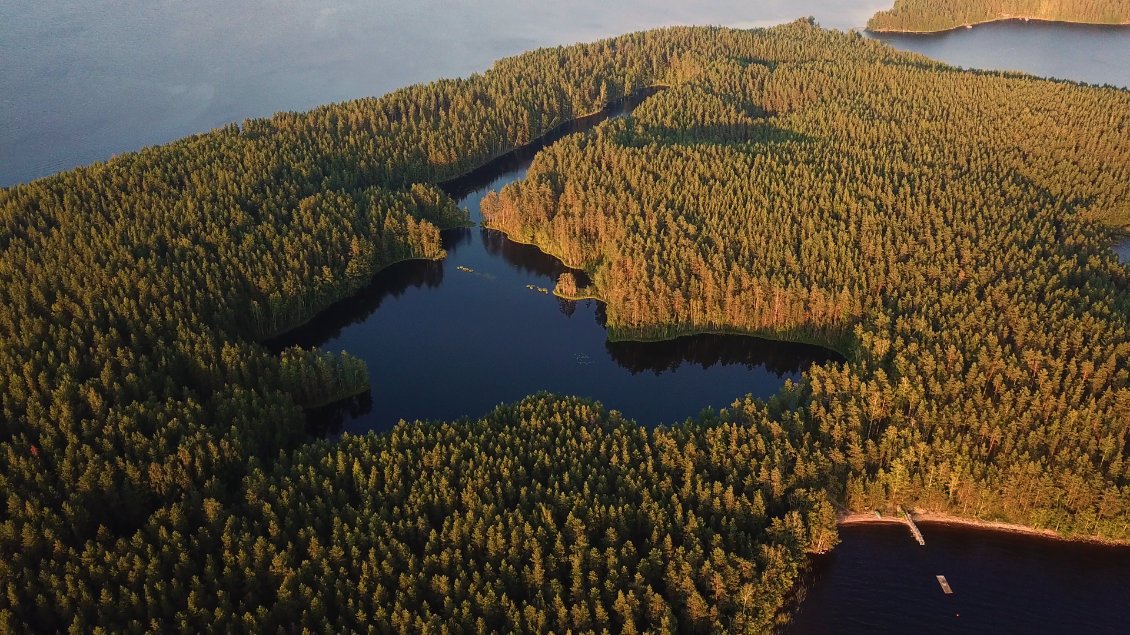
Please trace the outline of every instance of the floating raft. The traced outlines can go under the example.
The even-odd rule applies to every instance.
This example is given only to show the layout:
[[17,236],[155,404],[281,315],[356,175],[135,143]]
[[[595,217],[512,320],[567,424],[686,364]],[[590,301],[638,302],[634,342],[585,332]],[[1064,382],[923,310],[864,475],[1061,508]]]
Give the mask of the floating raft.
[[936,575],[936,578],[943,592],[947,595],[953,594],[953,591],[944,575]]
[[901,509],[899,510],[903,513],[909,529],[915,539],[919,545],[924,546],[925,542],[924,537],[914,522],[909,513]]

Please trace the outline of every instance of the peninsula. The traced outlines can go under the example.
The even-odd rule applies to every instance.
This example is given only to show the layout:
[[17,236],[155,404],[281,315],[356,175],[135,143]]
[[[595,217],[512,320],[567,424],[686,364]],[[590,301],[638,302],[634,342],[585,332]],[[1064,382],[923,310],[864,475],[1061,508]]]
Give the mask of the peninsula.
[[893,8],[876,13],[866,25],[871,32],[930,33],[937,33],[991,22],[1011,20],[1059,22],[1104,25],[1130,25],[1130,4],[1121,0],[895,0]]

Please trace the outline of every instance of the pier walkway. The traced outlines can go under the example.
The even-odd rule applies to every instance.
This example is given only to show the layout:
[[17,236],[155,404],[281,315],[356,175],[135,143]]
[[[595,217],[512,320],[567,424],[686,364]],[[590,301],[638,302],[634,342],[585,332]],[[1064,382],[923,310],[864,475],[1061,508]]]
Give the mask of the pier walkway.
[[920,546],[924,546],[925,542],[924,537],[916,525],[909,513],[900,507],[899,510],[904,516],[911,533]]

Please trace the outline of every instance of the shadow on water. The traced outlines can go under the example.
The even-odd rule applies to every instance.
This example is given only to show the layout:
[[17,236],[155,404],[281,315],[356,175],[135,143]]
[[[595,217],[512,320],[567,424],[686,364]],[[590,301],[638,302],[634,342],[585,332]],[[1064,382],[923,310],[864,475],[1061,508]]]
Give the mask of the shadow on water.
[[483,228],[481,232],[482,243],[487,253],[503,260],[520,272],[555,279],[563,272],[573,272],[579,286],[584,287],[590,283],[587,273],[582,270],[571,268],[556,258],[545,253],[535,246],[516,242],[508,238],[500,231]]
[[783,346],[780,342],[745,336],[733,335],[702,334],[655,342],[607,342],[606,347],[611,357],[621,366],[633,374],[674,372],[686,363],[706,369],[716,366],[761,366],[773,373],[781,376],[797,374],[811,365],[828,361],[829,355],[827,350],[817,346],[793,343]]
[[587,115],[559,124],[540,137],[490,161],[464,175],[443,182],[438,185],[454,199],[463,199],[497,179],[500,175],[519,171],[524,169],[539,151],[570,134],[587,131],[605,120],[621,116],[628,113],[649,97],[661,91],[663,87],[656,86],[643,89],[627,97],[612,102],[601,111]]
[[[263,342],[268,349],[276,353],[289,346],[317,347],[338,336],[342,328],[363,322],[379,308],[383,300],[389,297],[398,297],[408,288],[439,287],[443,281],[444,266],[440,261],[410,260],[394,264],[378,272],[367,286],[354,295],[337,302],[322,311],[306,324]],[[651,87],[614,102],[599,112],[560,124],[537,139],[502,155],[463,175],[440,183],[439,187],[462,204],[470,195],[489,186],[503,175],[523,172],[539,151],[568,135],[589,130],[604,120],[624,115],[663,88]],[[489,253],[528,273],[556,277],[566,271],[573,271],[582,287],[589,281],[584,271],[572,269],[533,246],[514,242],[496,230],[480,228],[482,242]],[[473,243],[473,228],[444,229],[441,233],[441,244],[448,253],[448,260],[463,247]]]
[[[309,322],[298,328],[265,342],[266,347],[276,353],[289,346],[320,347],[340,336],[343,329],[363,323],[377,311],[385,300],[398,298],[410,289],[437,289],[444,283],[446,262],[427,260],[408,260],[396,263],[378,272],[367,286],[354,295],[339,301],[322,311]],[[581,286],[589,284],[586,272],[570,268],[534,246],[511,241],[501,232],[489,229],[456,228],[441,232],[441,240],[450,261],[458,252],[460,247],[472,244],[474,233],[478,233],[487,253],[504,261],[519,272],[552,279],[567,271],[573,272]],[[563,313],[571,316],[576,310],[576,302],[558,299]],[[604,325],[603,313],[601,309],[599,324]]]
[[398,298],[411,288],[439,288],[444,281],[444,266],[440,261],[420,260],[409,260],[396,263],[378,272],[367,286],[354,295],[339,301],[322,311],[312,320],[300,327],[266,342],[267,348],[277,353],[290,346],[299,346],[305,348],[317,347],[340,336],[343,329],[363,323],[389,298]]
[[[571,270],[585,286],[589,277],[533,246],[514,242],[500,232],[484,228],[458,228],[440,233],[448,257],[441,261],[405,261],[381,270],[363,291],[328,308],[305,325],[266,344],[274,350],[293,345],[351,352],[368,362],[373,393],[308,412],[310,433],[323,435],[388,429],[401,419],[452,420],[483,415],[496,405],[544,390],[593,398],[646,425],[679,422],[709,407],[720,408],[747,394],[768,398],[812,364],[843,358],[819,347],[733,335],[698,335],[657,342],[608,342],[603,305],[595,300],[564,301],[549,294],[559,274]],[[558,127],[546,137],[441,186],[479,221],[482,196],[522,177],[538,150],[567,134],[583,131],[606,119],[623,114],[656,90],[651,90],[599,113]]]
[[360,418],[370,413],[373,408],[373,402],[371,390],[361,394],[329,404],[308,410],[306,414],[306,421],[305,432],[313,436],[327,438],[336,437],[341,434],[346,423],[351,420]]

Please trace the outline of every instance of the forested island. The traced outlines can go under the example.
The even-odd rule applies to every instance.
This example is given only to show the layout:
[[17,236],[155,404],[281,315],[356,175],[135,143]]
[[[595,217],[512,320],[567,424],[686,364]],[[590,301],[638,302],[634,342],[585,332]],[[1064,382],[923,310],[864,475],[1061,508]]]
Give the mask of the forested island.
[[[1109,541],[1130,539],[1130,274],[1109,249],[1109,229],[1130,211],[1130,93],[1015,75],[960,71],[855,35],[825,31],[804,20],[766,31],[674,27],[500,60],[488,73],[403,89],[389,95],[255,120],[0,191],[0,479],[6,500],[0,523],[0,628],[7,631],[440,631],[765,631],[774,627],[808,556],[836,544],[835,511],[907,506],[1025,524]],[[706,329],[820,342],[847,352],[847,363],[818,366],[767,402],[738,397],[731,408],[668,428],[649,428],[582,399],[539,394],[471,421],[402,423],[391,432],[316,441],[303,432],[303,409],[365,389],[396,368],[368,369],[356,358],[293,348],[273,356],[260,342],[306,321],[398,259],[443,257],[438,228],[465,224],[466,217],[436,185],[624,95],[662,85],[633,115],[564,139],[539,155],[527,178],[486,202],[489,223],[587,270],[591,286],[563,278],[559,293],[602,298],[613,337],[659,338]]]
[[877,32],[935,33],[985,23],[1006,20],[1029,20],[1106,25],[1130,25],[1130,4],[1122,0],[895,0],[893,8],[874,14],[867,24],[868,30]]

